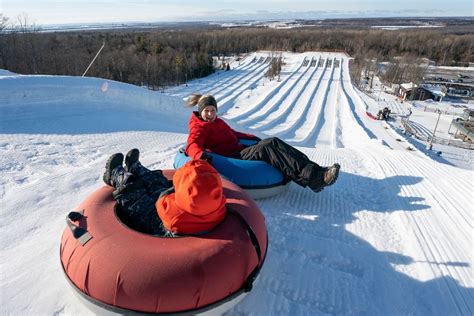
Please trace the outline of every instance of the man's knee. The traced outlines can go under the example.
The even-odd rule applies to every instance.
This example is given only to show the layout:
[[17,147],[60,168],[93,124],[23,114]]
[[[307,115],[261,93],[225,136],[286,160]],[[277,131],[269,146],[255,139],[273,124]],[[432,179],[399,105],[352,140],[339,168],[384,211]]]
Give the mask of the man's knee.
[[267,140],[269,140],[268,144],[273,148],[278,148],[283,149],[288,148],[288,144],[284,142],[284,141],[277,137],[272,137]]
[[259,142],[258,144],[276,144],[282,142],[278,137],[268,137],[270,138],[266,138]]

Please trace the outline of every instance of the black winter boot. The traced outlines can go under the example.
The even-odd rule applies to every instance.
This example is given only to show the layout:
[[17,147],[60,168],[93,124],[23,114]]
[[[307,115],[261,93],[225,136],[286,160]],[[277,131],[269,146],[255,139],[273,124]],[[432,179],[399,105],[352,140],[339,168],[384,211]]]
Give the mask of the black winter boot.
[[119,166],[123,166],[122,165],[124,158],[124,157],[122,153],[116,153],[109,157],[109,158],[106,163],[104,175],[103,173],[103,181],[108,185],[113,186],[112,181],[112,174],[113,170]]
[[134,148],[127,153],[125,157],[125,170],[129,172],[131,172],[131,168],[132,169],[134,164],[139,161],[139,157],[140,153],[138,149]]
[[134,148],[127,153],[125,159],[125,171],[126,171],[132,174],[141,178],[151,171],[150,170],[146,168],[140,163],[139,158],[140,153],[138,149]]
[[331,166],[323,168],[323,172],[321,175],[322,179],[316,182],[319,184],[312,187],[310,186],[313,191],[317,193],[318,192],[319,192],[326,187],[331,185],[334,184],[338,177],[340,166],[337,162]]

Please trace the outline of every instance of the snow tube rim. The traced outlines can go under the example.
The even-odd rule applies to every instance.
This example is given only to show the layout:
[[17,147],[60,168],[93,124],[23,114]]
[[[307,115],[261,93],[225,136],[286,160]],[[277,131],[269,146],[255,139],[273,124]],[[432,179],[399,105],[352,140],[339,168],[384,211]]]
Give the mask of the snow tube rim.
[[[218,224],[213,228],[207,231],[203,234],[189,235],[185,235],[165,236],[153,235],[136,230],[130,227],[123,222],[118,214],[119,205],[115,202],[114,209],[114,213],[115,217],[119,224],[121,224],[126,230],[141,234],[148,237],[164,239],[176,239],[189,238],[205,236],[207,234],[211,233],[222,225],[223,222],[222,222]],[[226,207],[228,208],[227,204],[226,202]]]
[[[236,184],[241,188],[247,190],[256,190],[276,188],[276,187],[285,186],[290,181],[287,181],[282,173],[266,162],[257,160],[245,160],[224,156],[209,152],[208,154],[214,158],[214,164],[218,164],[223,163],[224,165],[233,167],[238,172],[244,172],[248,174],[262,174],[262,168],[271,173],[273,178],[275,173],[278,173],[281,179],[276,182],[272,181],[272,183],[264,184],[251,184],[243,183],[243,179],[234,179],[230,173],[225,174],[226,172],[222,170],[217,166],[214,166],[222,177]],[[181,147],[178,151],[173,162],[173,169],[179,169],[184,163],[180,164],[183,160],[188,161],[191,159],[184,151],[184,147]]]

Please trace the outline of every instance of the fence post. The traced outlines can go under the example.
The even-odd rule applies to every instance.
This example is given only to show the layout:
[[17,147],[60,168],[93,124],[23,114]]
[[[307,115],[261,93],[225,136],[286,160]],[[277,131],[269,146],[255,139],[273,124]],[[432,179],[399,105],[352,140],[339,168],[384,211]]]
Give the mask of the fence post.
[[432,150],[432,147],[433,141],[435,137],[436,130],[440,119],[441,113],[442,112],[438,109],[437,111],[438,115],[438,117],[433,133],[430,141],[427,147],[427,149]]

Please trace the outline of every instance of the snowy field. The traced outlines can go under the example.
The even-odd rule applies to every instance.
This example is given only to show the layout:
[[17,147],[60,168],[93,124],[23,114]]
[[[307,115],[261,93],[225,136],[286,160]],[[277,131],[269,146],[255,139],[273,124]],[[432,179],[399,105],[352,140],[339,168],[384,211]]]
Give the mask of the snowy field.
[[473,250],[473,167],[459,166],[434,159],[423,150],[406,150],[410,143],[385,122],[371,120],[366,114],[367,100],[350,82],[347,55],[332,53],[283,54],[284,64],[280,80],[269,81],[264,75],[269,63],[257,62],[269,53],[257,52],[231,64],[232,71],[223,71],[162,93],[103,79],[53,76],[19,76],[3,71],[0,75],[0,210],[1,222],[0,315],[92,315],[73,294],[63,275],[59,259],[59,242],[65,223],[65,215],[102,184],[101,178],[106,160],[110,154],[136,147],[141,150],[143,163],[150,168],[171,168],[176,151],[186,141],[188,118],[192,109],[186,108],[183,101],[191,92],[213,93],[217,98],[220,114],[235,128],[262,136],[277,136],[300,148],[313,160],[325,166],[338,161],[343,166],[337,183],[317,194],[292,183],[284,194],[256,202],[265,215],[269,233],[269,247],[266,261],[254,289],[245,300],[226,314],[231,315],[470,315],[474,313]]

